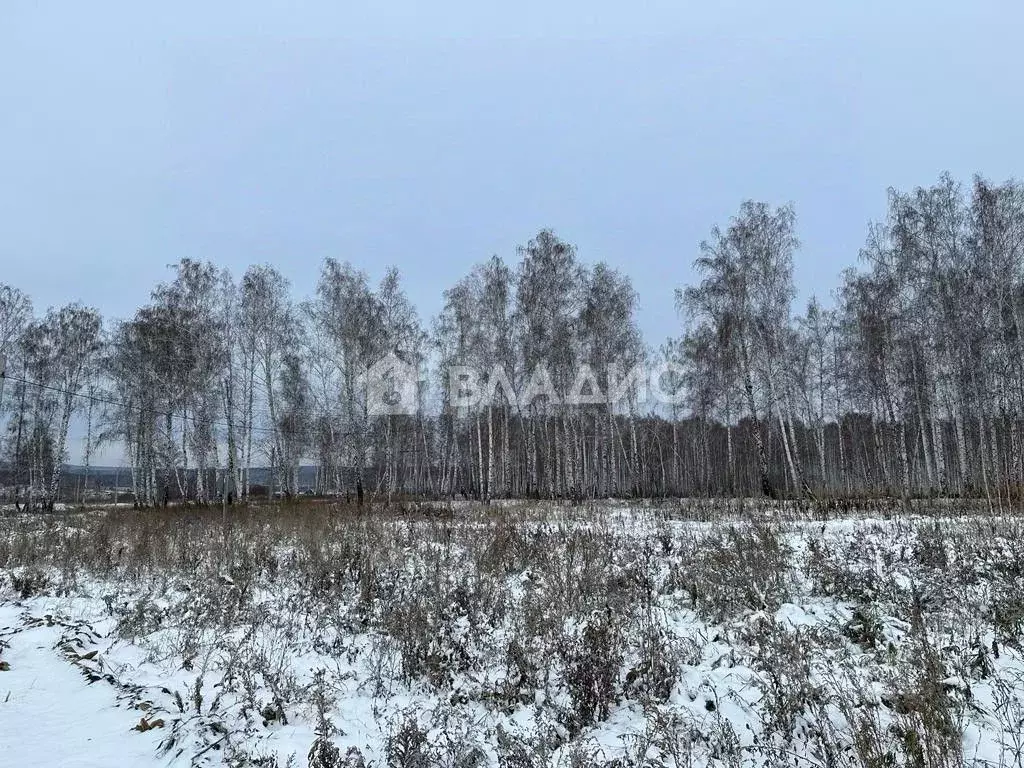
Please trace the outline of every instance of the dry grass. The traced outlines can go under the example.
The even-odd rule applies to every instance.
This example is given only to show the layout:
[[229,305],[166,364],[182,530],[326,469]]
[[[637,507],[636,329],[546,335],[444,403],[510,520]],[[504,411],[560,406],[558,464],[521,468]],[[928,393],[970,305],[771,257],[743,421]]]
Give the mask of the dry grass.
[[[118,510],[0,518],[0,600],[102,599],[117,636],[148,651],[150,661],[190,673],[191,686],[175,692],[166,718],[172,747],[202,750],[216,743],[219,757],[239,765],[273,765],[251,749],[262,730],[298,717],[316,724],[316,741],[301,761],[317,766],[525,766],[794,765],[937,768],[964,763],[962,743],[969,720],[1011,733],[1021,709],[1022,686],[989,661],[994,649],[1015,656],[1024,617],[1024,533],[1017,519],[984,516],[905,518],[887,507],[885,521],[838,527],[796,521],[829,517],[833,507],[815,509],[693,502],[628,511],[621,505],[478,507],[407,503],[388,510],[321,504],[137,512]],[[352,686],[373,701],[391,701],[408,691],[436,702],[429,712],[387,710],[380,747],[342,748],[331,718]],[[747,671],[749,683],[741,692],[692,687],[686,680],[724,665]],[[609,755],[591,739],[616,710],[635,714],[619,755]],[[811,604],[832,605],[832,614],[811,627],[786,623],[784,607]],[[1024,745],[1004,737],[1004,765],[1020,765]],[[514,731],[506,718],[530,711],[531,729]],[[313,653],[323,665],[311,676],[295,660]],[[747,711],[756,739],[734,717]],[[964,680],[968,696],[948,680]]]

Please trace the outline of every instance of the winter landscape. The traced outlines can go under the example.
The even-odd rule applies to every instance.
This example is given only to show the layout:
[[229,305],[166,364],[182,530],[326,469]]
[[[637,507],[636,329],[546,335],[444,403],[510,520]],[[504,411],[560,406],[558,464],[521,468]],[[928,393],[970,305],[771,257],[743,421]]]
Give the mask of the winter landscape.
[[[443,309],[427,329],[391,269],[377,288],[349,264],[326,261],[314,298],[293,302],[285,279],[270,266],[250,267],[238,285],[215,265],[183,260],[132,319],[105,325],[96,311],[74,304],[35,316],[28,296],[8,285],[0,289],[6,355],[5,513],[0,519],[0,730],[14,765],[369,766],[1020,766],[1024,760],[1024,580],[1021,311],[1024,302],[1024,186],[975,180],[969,192],[946,175],[935,186],[891,194],[887,220],[871,227],[859,269],[846,271],[834,307],[794,312],[793,210],[749,202],[698,248],[697,283],[675,291],[683,334],[654,351],[644,345],[635,320],[636,294],[624,273],[579,261],[576,249],[545,229],[517,251],[518,264],[493,257],[445,292]],[[90,456],[116,446],[127,460],[124,470],[91,469]],[[81,431],[83,465],[65,465],[73,425]]]
[[0,614],[2,725],[9,765],[458,766],[1014,766],[1024,758],[1024,664],[1020,642],[1024,615],[1024,538],[1020,521],[969,504],[928,502],[912,515],[884,501],[839,516],[827,505],[705,502],[463,505],[410,504],[364,512],[339,506],[251,507],[228,511],[78,513],[4,518],[0,565],[7,575]]
[[86,4],[9,4],[0,18],[0,478],[0,768],[1024,768],[1024,111],[1015,99],[1023,9],[1001,2],[815,3],[410,2],[182,1],[163,8],[101,0]]

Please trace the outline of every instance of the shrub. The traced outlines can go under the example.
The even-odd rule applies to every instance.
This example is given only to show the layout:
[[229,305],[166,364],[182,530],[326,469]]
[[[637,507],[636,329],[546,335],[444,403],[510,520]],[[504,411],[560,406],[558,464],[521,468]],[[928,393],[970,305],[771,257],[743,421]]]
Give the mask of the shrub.
[[621,631],[610,608],[603,611],[594,611],[577,636],[562,637],[559,650],[563,665],[563,681],[568,692],[572,708],[566,724],[572,733],[577,733],[584,727],[606,719],[617,696],[617,684],[622,663],[622,640]]

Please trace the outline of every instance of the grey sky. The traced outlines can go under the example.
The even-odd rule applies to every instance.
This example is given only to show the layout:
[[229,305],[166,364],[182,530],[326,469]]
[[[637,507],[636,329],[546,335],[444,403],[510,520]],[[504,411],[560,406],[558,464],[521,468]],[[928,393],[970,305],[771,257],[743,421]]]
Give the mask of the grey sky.
[[1023,175],[1020,43],[1024,9],[1019,3],[873,2],[734,3],[489,2],[427,3],[176,2],[154,11],[145,3],[7,1],[0,9],[0,279],[30,291],[39,307],[79,299],[113,316],[128,316],[179,257],[210,259],[239,273],[250,263],[269,260],[290,276],[299,295],[311,292],[323,256],[348,259],[378,277],[389,262],[402,268],[410,294],[425,318],[438,311],[442,290],[492,252],[512,258],[514,246],[547,225],[578,246],[585,261],[605,260],[630,274],[641,296],[644,335],[654,345],[677,328],[671,289],[689,280],[698,241],[749,197],[796,203],[803,246],[796,264],[801,291],[828,294],[863,242],[867,220],[883,215],[886,187],[931,183],[944,168],[966,181],[975,170],[997,179]]

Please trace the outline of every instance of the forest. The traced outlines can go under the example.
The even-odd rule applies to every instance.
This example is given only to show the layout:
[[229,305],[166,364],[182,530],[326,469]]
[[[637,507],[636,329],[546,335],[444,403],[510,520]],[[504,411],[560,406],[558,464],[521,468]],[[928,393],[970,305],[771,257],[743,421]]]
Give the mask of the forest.
[[[0,353],[6,361],[0,405],[0,484],[20,508],[47,509],[61,500],[61,477],[76,429],[83,432],[81,460],[86,475],[100,449],[115,447],[125,456],[135,504],[144,508],[182,500],[202,504],[245,499],[257,491],[253,469],[266,468],[258,492],[276,496],[366,494],[374,498],[559,498],[755,496],[819,499],[928,496],[973,497],[997,506],[1017,499],[1024,484],[1024,184],[974,178],[969,184],[944,175],[933,185],[888,193],[888,210],[868,230],[834,294],[797,307],[793,262],[799,245],[796,209],[749,200],[698,244],[684,244],[664,259],[694,263],[696,282],[675,289],[679,323],[661,340],[643,338],[636,323],[637,295],[627,274],[595,262],[551,230],[541,230],[508,260],[498,255],[481,262],[447,288],[438,317],[422,318],[404,290],[398,268],[390,268],[377,285],[350,263],[326,259],[313,296],[297,297],[276,267],[258,263],[237,277],[211,263],[182,259],[130,319],[110,319],[79,303],[39,311],[19,288],[0,284]],[[473,406],[455,405],[451,371],[458,366],[505,371],[518,389],[543,365],[557,388],[567,388],[585,363],[602,391],[621,389],[622,400],[577,404],[539,397],[525,405],[497,397]],[[379,415],[368,406],[367,369],[389,354],[420,371],[414,412]],[[649,403],[620,372],[640,364],[670,363],[671,404]],[[313,488],[302,488],[299,467],[315,466]]]

